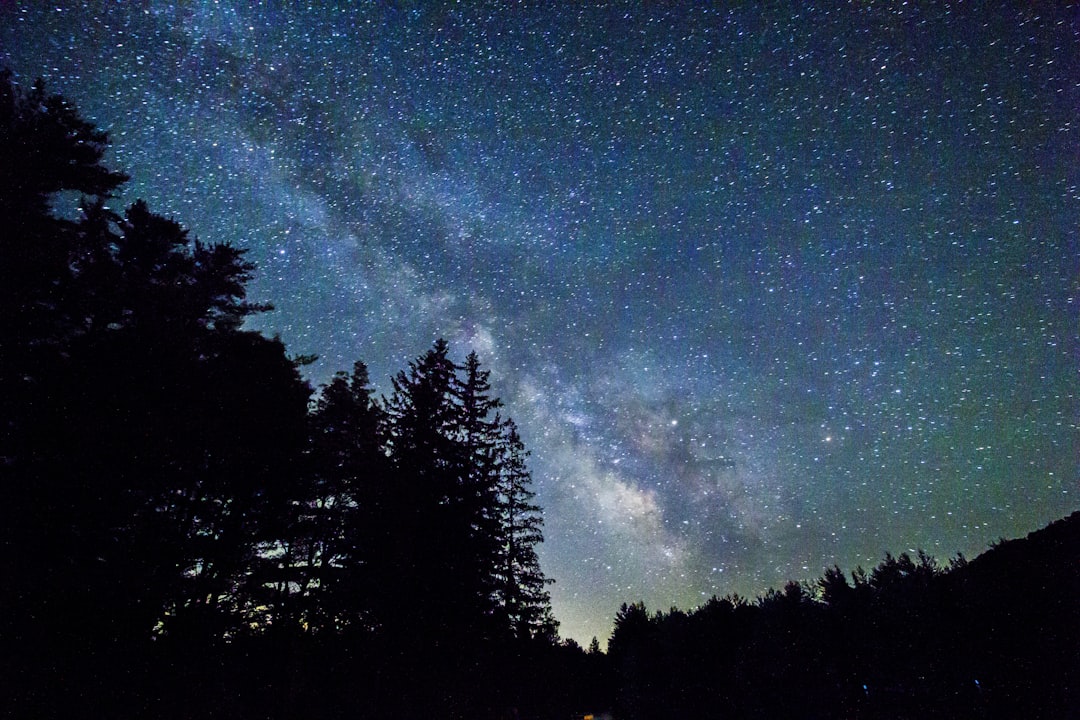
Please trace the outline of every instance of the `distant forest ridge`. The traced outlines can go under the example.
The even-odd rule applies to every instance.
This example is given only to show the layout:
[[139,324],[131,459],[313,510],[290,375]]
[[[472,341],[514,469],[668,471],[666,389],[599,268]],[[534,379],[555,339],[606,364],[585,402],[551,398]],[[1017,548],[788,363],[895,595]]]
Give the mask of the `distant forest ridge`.
[[1075,717],[1080,710],[1080,528],[1079,511],[1021,539],[1000,541],[970,562],[959,555],[945,568],[927,554],[891,556],[869,572],[857,568],[849,577],[834,566],[815,583],[792,582],[751,602],[736,596],[714,598],[694,611],[649,612],[642,603],[624,604],[617,614],[608,652],[617,717],[778,717],[795,711],[808,717],[915,718],[964,718]]

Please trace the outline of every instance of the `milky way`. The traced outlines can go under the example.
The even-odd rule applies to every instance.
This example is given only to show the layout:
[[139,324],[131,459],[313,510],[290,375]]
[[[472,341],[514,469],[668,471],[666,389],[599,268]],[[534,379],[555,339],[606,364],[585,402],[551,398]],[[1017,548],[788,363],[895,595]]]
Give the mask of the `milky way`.
[[134,176],[116,205],[141,197],[206,240],[238,243],[261,268],[250,293],[277,306],[252,325],[283,337],[293,354],[320,354],[307,373],[315,385],[362,358],[383,393],[392,374],[444,336],[459,359],[475,348],[521,429],[548,524],[541,556],[564,637],[606,639],[618,603],[643,599],[651,608],[692,607],[715,593],[755,595],[788,579],[811,579],[829,565],[875,565],[885,552],[924,548],[939,557],[977,553],[1000,536],[1019,536],[1078,507],[1080,465],[1080,11],[1066,3],[822,3],[829,9],[792,11],[787,3],[739,3],[736,11],[712,11],[687,2],[666,11],[623,2],[589,10],[576,3],[359,3],[347,9],[279,9],[230,0],[170,3],[0,3],[0,58],[24,84],[39,75],[112,135],[110,163]]

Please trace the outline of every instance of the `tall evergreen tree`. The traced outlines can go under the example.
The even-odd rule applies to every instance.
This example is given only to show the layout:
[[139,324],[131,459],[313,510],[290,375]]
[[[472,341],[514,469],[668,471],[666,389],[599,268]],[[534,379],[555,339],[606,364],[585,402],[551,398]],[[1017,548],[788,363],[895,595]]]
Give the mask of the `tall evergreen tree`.
[[506,420],[501,427],[502,432],[498,448],[500,468],[498,485],[501,552],[496,568],[499,602],[512,634],[518,638],[540,638],[554,640],[557,634],[557,624],[551,612],[548,586],[552,581],[546,578],[540,567],[536,547],[543,541],[541,508],[534,502],[535,493],[531,489],[531,476],[526,465],[527,454],[513,420]]
[[438,339],[432,349],[392,379],[394,393],[384,404],[388,419],[388,441],[393,477],[387,489],[388,511],[395,520],[395,530],[387,551],[397,569],[396,582],[399,602],[388,610],[391,628],[412,635],[466,630],[470,619],[459,570],[467,544],[461,516],[457,511],[467,463],[458,436],[459,409],[455,401],[454,388],[457,366],[449,359],[447,343]]
[[[395,377],[390,400],[374,401],[365,365],[335,376],[311,406],[309,387],[279,341],[242,329],[244,318],[265,308],[245,299],[253,267],[236,247],[195,241],[179,223],[153,213],[141,200],[117,213],[106,202],[125,177],[100,164],[108,138],[39,84],[24,93],[0,73],[0,148],[13,162],[0,164],[0,217],[10,231],[0,235],[0,525],[0,599],[1,689],[32,713],[65,702],[135,691],[141,682],[181,688],[243,677],[252,663],[291,679],[306,671],[257,655],[260,649],[338,649],[345,660],[358,642],[379,657],[383,707],[390,712],[421,678],[430,688],[414,707],[430,711],[488,673],[498,652],[481,652],[485,640],[555,638],[546,585],[534,550],[543,537],[521,443],[474,352],[458,367],[443,340]],[[81,194],[80,217],[61,217],[52,207],[61,193]],[[160,678],[150,672],[156,657],[170,670]],[[247,658],[220,675],[232,654]]]
[[299,593],[305,596],[304,623],[312,629],[335,631],[350,627],[369,628],[378,621],[378,607],[387,603],[380,590],[387,581],[382,552],[387,529],[384,497],[387,463],[382,440],[385,421],[383,410],[374,400],[366,365],[357,361],[351,374],[339,372],[322,390],[311,417],[312,439],[311,485],[306,488],[307,495],[297,503],[297,520],[292,547],[284,560],[292,562],[301,571],[294,582]]
[[17,85],[8,69],[0,69],[0,220],[4,229],[0,236],[0,448],[0,463],[8,467],[19,458],[29,410],[40,402],[42,375],[55,364],[58,348],[79,330],[76,277],[78,243],[74,223],[52,213],[53,200],[60,192],[86,196],[88,205],[105,199],[128,178],[102,165],[109,137],[81,118],[74,107],[61,97],[47,94],[40,79],[28,90]]
[[404,493],[402,531],[407,534],[404,567],[414,569],[419,562],[425,570],[422,577],[408,578],[407,585],[425,589],[417,598],[437,599],[437,605],[415,609],[418,616],[431,611],[450,625],[477,637],[555,638],[557,626],[550,612],[549,597],[536,553],[536,545],[542,541],[542,519],[528,483],[532,482],[525,464],[526,452],[514,424],[498,415],[502,402],[491,394],[489,375],[473,352],[460,367],[448,359],[448,346],[440,339],[429,352],[394,379],[395,394],[387,403],[390,455],[396,470],[396,487]]
[[27,359],[25,351],[59,342],[76,329],[80,319],[61,312],[61,305],[72,297],[78,264],[75,254],[79,246],[71,236],[75,229],[72,220],[56,216],[52,204],[61,193],[85,196],[87,205],[108,198],[128,177],[110,170],[101,163],[108,144],[108,135],[81,118],[76,109],[59,95],[49,95],[40,79],[28,91],[18,86],[8,70],[0,69],[0,197],[0,214],[5,228],[0,237],[0,344],[5,367],[17,358]]
[[109,143],[107,134],[82,118],[75,107],[61,96],[47,94],[43,80],[39,79],[27,91],[17,85],[10,70],[0,68],[0,141],[6,160],[0,173],[0,204],[5,216],[20,217],[22,223],[43,221],[55,222],[51,207],[58,193],[69,191],[92,197],[107,197],[129,178],[124,174],[110,170],[101,163]]
[[502,425],[498,410],[502,405],[502,401],[491,395],[490,371],[482,370],[476,352],[471,352],[461,367],[456,389],[460,417],[458,433],[466,462],[466,469],[459,492],[459,511],[466,526],[467,554],[461,568],[462,584],[470,589],[478,610],[485,618],[484,635],[493,636],[505,631],[497,615],[498,589],[496,569],[498,563],[502,541],[498,500],[499,484],[499,442]]
[[[283,485],[302,443],[308,390],[279,342],[238,329],[245,316],[261,308],[245,302],[245,285],[253,268],[234,247],[191,242],[183,228],[137,202],[120,217],[105,206],[106,197],[126,178],[100,165],[107,140],[60,98],[47,96],[40,84],[24,94],[4,74],[0,81],[0,190],[0,211],[9,230],[0,236],[0,387],[4,426],[0,438],[0,479],[6,494],[0,517],[4,577],[21,579],[16,590],[5,582],[3,636],[49,649],[58,657],[64,644],[81,643],[94,651],[148,636],[156,621],[172,627],[184,617],[235,614],[255,525],[275,488]],[[81,219],[60,218],[50,210],[57,192],[83,193]]]

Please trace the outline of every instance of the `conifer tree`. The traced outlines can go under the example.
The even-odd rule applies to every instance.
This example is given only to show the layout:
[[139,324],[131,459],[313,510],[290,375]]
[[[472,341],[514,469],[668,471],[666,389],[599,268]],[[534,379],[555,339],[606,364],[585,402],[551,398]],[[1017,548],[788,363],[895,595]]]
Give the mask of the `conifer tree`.
[[[551,614],[547,581],[540,569],[535,547],[542,541],[542,518],[530,487],[531,478],[524,462],[527,455],[514,423],[499,416],[501,401],[491,395],[490,372],[481,368],[478,357],[472,352],[461,367],[449,360],[446,342],[439,340],[433,349],[394,379],[395,395],[386,403],[390,457],[395,469],[394,487],[401,519],[396,523],[404,538],[398,546],[403,585],[418,591],[411,601],[424,605],[423,597],[438,603],[414,608],[419,618],[431,612],[474,637],[555,638],[557,626]],[[416,567],[424,569],[414,577],[409,573]]]
[[495,569],[499,561],[501,534],[498,499],[499,481],[499,444],[502,422],[498,412],[503,402],[491,395],[490,371],[481,369],[477,353],[471,352],[460,369],[462,376],[456,381],[456,396],[459,404],[460,424],[459,433],[466,462],[466,469],[460,490],[460,510],[467,525],[468,561],[460,569],[469,576],[464,578],[479,612],[486,620],[487,627],[482,631],[487,635],[501,633],[496,616],[497,586]]
[[[42,645],[73,642],[75,638],[111,638],[115,646],[149,636],[156,620],[174,628],[183,619],[215,617],[215,624],[241,606],[240,590],[253,549],[251,537],[276,489],[285,486],[303,437],[308,391],[280,342],[238,329],[244,317],[262,308],[245,302],[245,285],[253,268],[234,247],[193,242],[179,224],[156,215],[138,201],[121,216],[105,207],[107,198],[127,177],[100,164],[108,140],[61,98],[46,95],[40,82],[30,92],[20,92],[6,72],[0,78],[0,211],[7,230],[0,234],[0,399],[4,425],[0,434],[1,479],[7,493],[0,517],[4,577],[21,579],[22,587],[1,597],[12,633]],[[51,210],[58,192],[82,193],[81,219],[61,217]]]
[[[0,465],[8,466],[24,455],[18,451],[25,446],[26,414],[41,402],[42,375],[56,363],[56,353],[81,327],[76,286],[77,251],[81,249],[73,221],[54,215],[53,202],[61,192],[86,196],[85,206],[105,200],[128,176],[110,170],[101,163],[108,144],[108,135],[82,119],[74,107],[58,95],[48,95],[40,79],[28,91],[16,84],[9,69],[0,69],[0,204],[0,362]],[[96,253],[105,252],[107,246],[101,245]]]
[[537,545],[543,541],[542,527],[543,523],[540,507],[533,502],[535,494],[531,489],[531,476],[526,465],[527,453],[512,419],[503,423],[499,447],[500,467],[498,492],[499,497],[501,556],[496,567],[499,602],[513,635],[519,639],[534,638],[556,639],[557,625],[550,608],[550,595],[546,588],[552,582],[542,574],[536,550]]
[[394,565],[397,603],[385,609],[392,631],[412,634],[440,632],[439,628],[464,629],[470,619],[458,568],[467,549],[466,535],[457,506],[466,464],[458,434],[459,409],[455,401],[454,386],[457,367],[448,357],[448,344],[438,339],[433,348],[392,379],[394,393],[384,404],[388,422],[387,436],[392,476],[387,488],[387,511],[394,520],[393,538],[388,538],[387,553]]
[[384,492],[386,477],[386,458],[382,442],[384,411],[374,400],[366,365],[357,360],[350,375],[340,371],[324,388],[311,416],[312,433],[310,470],[312,479],[306,495],[296,505],[298,513],[291,552],[283,561],[297,564],[296,589],[305,596],[304,623],[312,630],[335,631],[358,624],[366,628],[376,621],[379,589],[385,585],[387,573],[382,561],[384,539],[387,531]]

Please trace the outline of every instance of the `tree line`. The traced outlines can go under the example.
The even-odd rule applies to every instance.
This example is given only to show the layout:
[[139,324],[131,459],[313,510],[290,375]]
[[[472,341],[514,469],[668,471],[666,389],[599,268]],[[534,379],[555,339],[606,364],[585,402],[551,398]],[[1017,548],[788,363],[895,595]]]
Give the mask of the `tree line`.
[[715,597],[692,611],[649,612],[642,602],[621,605],[608,648],[612,703],[617,718],[764,718],[796,716],[810,718],[962,718],[1072,717],[1080,708],[1080,692],[1076,685],[1080,662],[1080,516],[1078,512],[1020,540],[1002,541],[970,562],[959,554],[946,567],[924,552],[889,555],[868,573],[859,567],[847,575],[835,565],[814,582],[790,582],[751,601],[737,595]]
[[[476,353],[456,364],[442,339],[394,377],[390,397],[376,398],[362,361],[314,392],[299,371],[310,358],[289,358],[281,341],[242,328],[246,317],[271,308],[247,301],[245,289],[254,269],[241,250],[226,244],[205,244],[139,200],[118,213],[108,203],[128,177],[102,164],[109,138],[40,82],[21,88],[6,70],[0,76],[0,348],[0,556],[4,692],[27,715],[60,715],[71,705],[90,701],[91,714],[106,716],[141,706],[157,715],[206,715],[215,707],[248,701],[254,714],[305,715],[350,703],[375,715],[425,712],[441,704],[449,716],[489,701],[472,687],[483,673],[521,665],[523,656],[559,653],[557,628],[536,550],[543,538],[541,509],[535,504],[524,444],[513,421],[505,416]],[[77,198],[78,212],[68,218],[54,208]],[[512,685],[491,696],[522,694]]]

